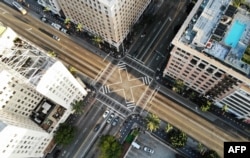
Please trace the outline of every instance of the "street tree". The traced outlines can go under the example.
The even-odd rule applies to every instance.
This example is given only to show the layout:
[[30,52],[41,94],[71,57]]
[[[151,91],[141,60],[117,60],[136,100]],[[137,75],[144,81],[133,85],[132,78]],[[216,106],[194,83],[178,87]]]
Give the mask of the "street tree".
[[117,141],[115,137],[110,135],[105,135],[101,137],[100,140],[99,146],[101,151],[101,155],[100,158],[119,158],[121,156],[122,152],[122,148],[121,144]]
[[103,43],[103,39],[99,36],[94,36],[92,39],[93,42],[99,46],[100,49],[100,46],[101,48],[100,43]]
[[176,79],[173,87],[173,90],[178,93],[181,93],[183,91],[184,87],[184,82],[182,80],[178,79],[177,80]]
[[50,8],[46,6],[47,7],[44,7],[43,11],[46,12],[50,11]]
[[211,108],[211,104],[213,104],[209,101],[206,101],[206,103],[202,104],[201,108],[200,106],[201,110],[201,111],[205,112],[209,110]]
[[69,144],[73,141],[75,135],[76,129],[75,127],[66,123],[61,123],[63,124],[60,124],[58,129],[55,134],[54,137],[55,142],[59,145],[61,145],[65,146]]
[[73,110],[75,114],[80,114],[78,115],[83,114],[84,111],[83,110],[84,103],[83,100],[78,100],[80,101],[75,101],[72,105],[72,110]]
[[218,153],[213,150],[209,150],[204,153],[203,158],[219,158],[221,157],[217,154]]
[[240,5],[245,3],[245,0],[233,0],[232,2],[234,7],[235,6],[236,8],[240,7]]
[[147,124],[147,129],[151,131],[151,132],[155,131],[159,128],[160,122],[160,120],[158,116],[154,114],[150,114],[152,113],[148,114],[146,118]]
[[69,66],[68,69],[71,73],[74,77],[78,71],[75,67],[71,66]]
[[76,27],[76,31],[79,32],[83,31],[83,25],[80,23],[78,23]]
[[173,129],[173,126],[172,125],[168,123],[165,129],[165,132],[168,133]]
[[49,51],[47,52],[50,57],[56,57],[58,55],[53,51]]
[[223,104],[222,111],[223,116],[225,112],[228,112],[228,108],[229,110],[228,105],[225,104],[224,106]]
[[203,154],[206,152],[206,148],[203,144],[199,142],[197,146],[198,149],[201,155],[205,155]]
[[68,30],[70,28],[71,24],[71,20],[68,18],[67,17],[64,21],[65,26]]
[[170,135],[170,143],[174,146],[172,147],[179,148],[184,147],[186,145],[187,141],[187,137],[186,133],[183,132],[179,130],[174,130],[169,133]]

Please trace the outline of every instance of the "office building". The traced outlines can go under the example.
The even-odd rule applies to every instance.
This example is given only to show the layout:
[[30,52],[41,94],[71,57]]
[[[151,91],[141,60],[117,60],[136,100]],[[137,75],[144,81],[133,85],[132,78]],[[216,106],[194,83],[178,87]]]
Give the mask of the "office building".
[[83,29],[95,36],[100,37],[105,41],[116,48],[120,48],[119,47],[130,31],[133,25],[135,24],[149,4],[151,0],[138,0],[140,1],[132,0],[66,0],[62,1],[58,1],[59,4],[65,16],[69,19],[76,24],[83,24]]
[[164,71],[164,76],[169,76],[175,79],[181,79],[186,86],[206,96],[213,98],[216,104],[221,107],[225,104],[228,106],[230,112],[234,113],[239,118],[246,119],[246,120],[250,119],[250,97],[249,93],[250,79],[250,62],[244,57],[249,56],[246,49],[249,47],[250,37],[250,17],[246,10],[234,7],[231,0],[216,1],[210,0],[198,0],[196,4],[174,38],[172,42],[173,47],[170,58]]
[[63,64],[52,57],[48,56],[45,52],[25,39],[17,35],[12,29],[1,24],[0,27],[0,76],[1,80],[0,85],[0,138],[1,142],[0,149],[0,157],[11,158],[43,157],[46,152],[45,150],[53,138],[54,133],[58,127],[60,123],[63,123],[69,115],[73,113],[71,105],[76,101],[82,100],[87,95],[87,91],[83,88],[64,66]]

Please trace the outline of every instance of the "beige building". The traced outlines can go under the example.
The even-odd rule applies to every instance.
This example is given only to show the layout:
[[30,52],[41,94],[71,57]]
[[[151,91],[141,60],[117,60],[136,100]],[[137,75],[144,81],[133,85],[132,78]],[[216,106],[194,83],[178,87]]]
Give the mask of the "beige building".
[[100,37],[107,42],[117,48],[119,47],[127,35],[130,31],[131,27],[135,24],[146,8],[149,4],[151,0],[62,0],[58,1],[58,2],[64,14],[68,18],[73,22],[77,24],[82,24],[84,29],[96,36]]
[[242,92],[241,87],[250,87],[250,65],[242,60],[245,51],[250,41],[250,18],[244,9],[238,9],[232,6],[231,0],[218,1],[208,0],[198,0],[196,4],[175,37],[172,42],[173,48],[171,51],[171,55],[163,74],[176,79],[181,79],[185,84],[187,86],[204,95],[208,95],[214,99],[218,106],[228,105],[230,111],[235,114],[240,118],[250,119],[250,113],[249,95],[246,95],[241,99],[248,103],[243,105],[237,98],[231,97],[232,102],[230,103],[226,101],[228,97],[237,93],[238,94]]
[[71,106],[76,101],[82,100],[87,94],[87,92],[65,67],[62,63],[49,56],[42,50],[28,41],[19,36],[10,28],[0,24],[0,76],[1,80],[0,85],[0,155],[1,158],[12,158],[43,157],[45,153],[45,150],[52,139],[54,134],[60,123],[63,123],[73,111]]

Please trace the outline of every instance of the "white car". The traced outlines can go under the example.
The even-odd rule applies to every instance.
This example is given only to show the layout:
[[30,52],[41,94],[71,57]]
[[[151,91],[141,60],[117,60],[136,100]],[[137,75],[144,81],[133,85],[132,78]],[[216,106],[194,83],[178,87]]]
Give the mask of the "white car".
[[145,151],[152,154],[154,153],[154,150],[146,146],[144,146],[143,150],[144,148],[144,152]]
[[52,26],[58,30],[62,29],[61,28],[61,25],[55,23],[51,23],[51,27]]
[[61,28],[60,31],[66,34],[68,34],[68,30],[63,28]]
[[103,114],[103,118],[105,118],[109,115],[110,111],[108,110],[106,110]]
[[106,122],[108,123],[112,123],[111,122],[113,119],[115,115],[113,114],[115,113],[111,113],[109,117]]
[[56,40],[56,41],[60,41],[60,38],[57,36],[55,35],[54,34],[52,38]]

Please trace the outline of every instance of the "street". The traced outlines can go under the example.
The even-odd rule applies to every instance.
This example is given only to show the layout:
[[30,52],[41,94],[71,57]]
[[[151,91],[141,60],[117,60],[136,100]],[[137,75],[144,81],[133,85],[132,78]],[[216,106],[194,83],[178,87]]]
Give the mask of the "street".
[[[79,157],[83,156],[87,151],[82,150],[83,148],[88,149],[89,147],[87,142],[93,142],[97,137],[98,133],[93,133],[93,128],[98,121],[104,111],[101,107],[107,107],[117,113],[121,118],[125,118],[134,113],[141,114],[146,111],[156,114],[163,120],[172,124],[192,137],[212,149],[218,152],[221,157],[223,154],[223,143],[226,141],[249,141],[241,136],[237,137],[229,133],[225,133],[224,129],[219,128],[205,119],[199,117],[198,115],[174,102],[164,94],[158,91],[162,88],[155,82],[153,77],[155,72],[148,68],[140,62],[128,56],[120,60],[109,58],[105,60],[102,58],[106,55],[97,55],[93,52],[97,51],[92,45],[84,43],[61,32],[57,31],[47,24],[29,15],[23,16],[16,11],[2,4],[0,6],[1,10],[0,21],[14,29],[19,34],[46,50],[53,50],[58,54],[58,58],[64,62],[74,67],[87,76],[92,79],[92,86],[96,87],[97,91],[96,105],[93,111],[90,111],[85,118],[81,118],[87,122],[82,121],[78,122],[80,126],[79,131],[81,136],[75,140],[75,144],[60,154],[65,157]],[[40,27],[56,35],[60,36],[61,40],[58,42],[39,31]],[[106,126],[103,122],[102,127]],[[105,131],[109,130],[104,127]],[[168,19],[166,23],[170,23]],[[183,104],[187,104],[183,100]],[[140,107],[139,111],[137,107]]]

